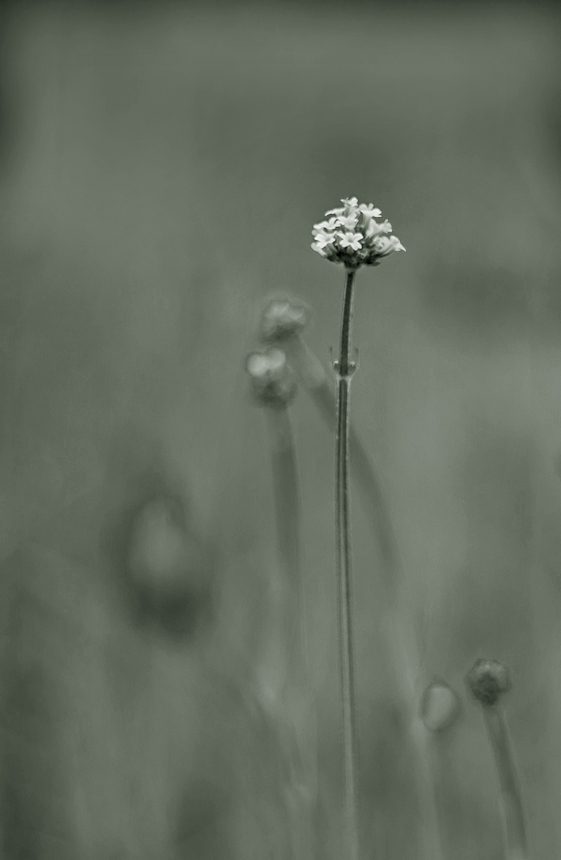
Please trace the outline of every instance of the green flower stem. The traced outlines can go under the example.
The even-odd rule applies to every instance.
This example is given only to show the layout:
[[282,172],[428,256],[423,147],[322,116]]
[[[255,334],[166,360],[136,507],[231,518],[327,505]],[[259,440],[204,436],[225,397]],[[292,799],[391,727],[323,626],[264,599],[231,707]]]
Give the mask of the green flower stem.
[[295,860],[311,860],[316,854],[313,833],[314,808],[317,796],[317,748],[308,669],[308,658],[300,542],[300,498],[295,444],[288,408],[267,409],[270,428],[277,531],[278,551],[282,574],[280,616],[282,654],[286,661],[282,670],[279,694],[279,710],[287,713],[288,719],[282,721],[280,728],[282,746],[286,755],[286,787],[292,855]]
[[504,822],[505,840],[505,860],[529,860],[524,810],[511,742],[502,704],[498,703],[494,705],[482,705],[486,728],[493,752],[499,781]]
[[360,860],[358,797],[358,741],[354,673],[355,669],[354,650],[351,555],[349,471],[349,424],[351,376],[354,368],[350,361],[350,343],[353,307],[355,270],[347,269],[342,315],[340,357],[336,364],[338,401],[336,440],[336,529],[337,575],[339,591],[339,615],[340,661],[343,718],[344,764],[345,777],[344,786],[345,817],[348,845],[348,860]]

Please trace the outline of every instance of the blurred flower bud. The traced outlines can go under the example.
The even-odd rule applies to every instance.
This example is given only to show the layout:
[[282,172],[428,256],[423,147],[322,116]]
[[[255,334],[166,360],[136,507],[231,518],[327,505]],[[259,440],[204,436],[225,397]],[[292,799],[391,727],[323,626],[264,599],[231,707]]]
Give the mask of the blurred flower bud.
[[246,369],[251,381],[253,398],[258,405],[276,408],[284,408],[293,400],[297,389],[296,384],[287,362],[286,354],[278,348],[271,348],[265,351],[251,353],[246,360]]
[[213,573],[211,554],[205,543],[190,527],[182,499],[172,494],[159,493],[144,501],[139,508],[131,512],[130,524],[127,529],[125,562],[122,572],[132,606],[139,621],[147,621],[174,635],[186,635],[194,631],[196,625],[210,610]]
[[312,249],[331,262],[342,263],[349,269],[356,269],[362,265],[378,265],[383,258],[398,251],[406,251],[397,236],[389,235],[392,231],[392,226],[388,220],[381,221],[375,220],[381,216],[381,210],[370,204],[359,204],[356,197],[341,200],[343,207],[330,210],[325,214],[329,219],[314,225]]
[[451,726],[459,714],[460,708],[459,698],[454,690],[445,681],[438,681],[430,684],[424,692],[421,701],[420,715],[426,728],[433,732],[439,732]]
[[138,515],[132,532],[129,562],[134,570],[137,580],[151,584],[164,585],[182,580],[188,553],[188,541],[181,514],[175,501],[164,497],[157,497],[146,503]]
[[489,706],[495,705],[501,695],[511,689],[511,678],[507,667],[498,661],[480,658],[476,662],[465,678],[474,697],[483,704]]
[[310,318],[310,308],[302,302],[286,299],[272,299],[263,310],[260,323],[260,336],[263,341],[269,343],[279,341],[298,334],[306,327]]

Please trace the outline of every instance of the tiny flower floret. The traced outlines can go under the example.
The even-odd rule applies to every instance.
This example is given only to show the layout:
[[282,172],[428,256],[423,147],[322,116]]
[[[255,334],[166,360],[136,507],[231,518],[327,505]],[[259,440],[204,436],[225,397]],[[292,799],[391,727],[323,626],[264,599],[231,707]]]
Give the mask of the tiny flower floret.
[[361,244],[364,237],[362,233],[345,232],[347,233],[340,234],[338,241],[340,247],[345,248],[349,248],[354,250],[358,250],[361,248]]
[[371,204],[360,204],[358,208],[362,212],[373,217],[380,217],[382,213],[380,209],[375,207]]
[[338,218],[339,225],[347,230],[352,231],[354,230],[357,224],[357,214],[353,214],[348,216],[342,215]]
[[318,232],[316,239],[316,243],[319,248],[323,249],[334,243],[333,242],[333,237],[331,234],[327,233]]
[[330,230],[335,230],[338,226],[340,222],[338,218],[333,217],[328,220],[319,223],[314,225],[314,231],[320,231],[325,229]]
[[314,225],[312,249],[331,262],[342,263],[348,268],[357,268],[362,265],[378,265],[384,257],[405,249],[397,237],[392,234],[392,226],[388,220],[379,221],[382,211],[371,204],[359,204],[356,196],[341,200],[343,206],[325,212],[328,219]]

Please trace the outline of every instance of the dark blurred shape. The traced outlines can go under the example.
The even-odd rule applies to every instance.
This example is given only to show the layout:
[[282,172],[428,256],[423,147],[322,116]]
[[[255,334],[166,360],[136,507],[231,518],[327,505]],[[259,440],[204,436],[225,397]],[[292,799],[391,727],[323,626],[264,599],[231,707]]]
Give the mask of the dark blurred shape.
[[310,321],[311,310],[306,304],[300,301],[285,297],[273,299],[267,303],[262,313],[260,323],[260,338],[267,343],[279,341],[300,334]]
[[115,531],[111,542],[116,571],[128,609],[140,627],[152,628],[173,638],[190,637],[211,614],[213,573],[213,565],[209,549],[191,524],[184,499],[165,488],[153,487],[129,508]]

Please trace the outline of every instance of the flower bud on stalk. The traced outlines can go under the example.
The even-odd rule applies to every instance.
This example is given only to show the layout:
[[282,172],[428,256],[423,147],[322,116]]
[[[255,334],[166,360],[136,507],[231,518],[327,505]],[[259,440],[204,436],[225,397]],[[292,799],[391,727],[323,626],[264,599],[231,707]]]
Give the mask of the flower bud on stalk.
[[246,369],[251,381],[253,398],[257,405],[283,409],[290,404],[295,397],[297,386],[288,364],[285,352],[277,348],[271,348],[264,351],[250,353],[246,361]]
[[262,341],[269,344],[278,343],[300,335],[309,322],[311,314],[309,307],[303,303],[292,299],[284,298],[275,298],[268,302],[261,315],[259,333]]
[[[309,691],[308,663],[305,606],[300,543],[300,494],[295,442],[288,408],[295,397],[297,385],[284,350],[275,345],[267,349],[253,352],[247,357],[246,364],[254,402],[265,409],[269,424],[280,576],[272,585],[272,598],[266,633],[267,639],[262,656],[262,679],[259,685],[262,708],[277,731],[277,739],[285,758],[284,787],[291,857],[311,858],[315,855],[313,824],[317,790],[315,727],[315,714]],[[287,302],[277,301],[269,306],[264,327],[269,342],[278,343],[306,324],[305,314]]]
[[492,706],[496,704],[502,694],[508,692],[512,685],[509,671],[500,661],[479,658],[467,675],[467,682],[473,696],[483,705]]
[[508,668],[498,661],[480,657],[466,676],[467,683],[475,699],[481,704],[487,732],[494,756],[500,788],[500,795],[503,812],[505,845],[505,857],[509,860],[528,860],[529,856],[528,852],[524,808],[512,746],[505,715],[501,700],[502,695],[511,689],[512,683]]

